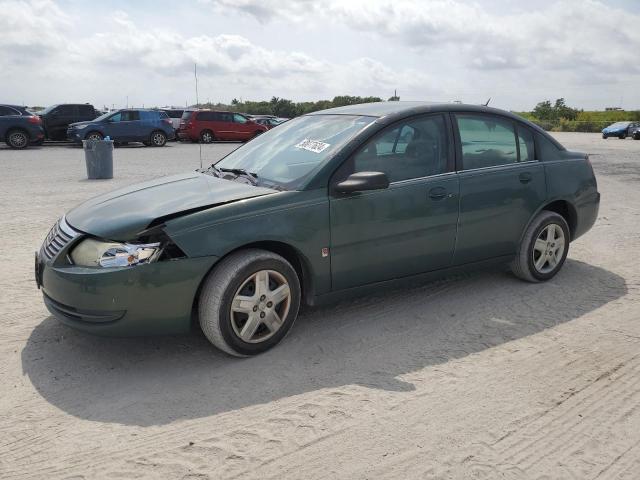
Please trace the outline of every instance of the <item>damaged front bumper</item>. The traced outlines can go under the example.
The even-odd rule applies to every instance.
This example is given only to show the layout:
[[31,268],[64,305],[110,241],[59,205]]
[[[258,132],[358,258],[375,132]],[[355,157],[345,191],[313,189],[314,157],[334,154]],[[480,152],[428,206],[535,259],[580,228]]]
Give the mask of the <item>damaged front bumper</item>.
[[92,268],[58,263],[39,254],[36,257],[36,280],[43,292],[45,305],[52,314],[63,323],[74,328],[95,334],[120,336],[183,333],[190,329],[192,312],[199,285],[216,261],[217,257],[186,258],[156,262],[139,266],[115,268]]

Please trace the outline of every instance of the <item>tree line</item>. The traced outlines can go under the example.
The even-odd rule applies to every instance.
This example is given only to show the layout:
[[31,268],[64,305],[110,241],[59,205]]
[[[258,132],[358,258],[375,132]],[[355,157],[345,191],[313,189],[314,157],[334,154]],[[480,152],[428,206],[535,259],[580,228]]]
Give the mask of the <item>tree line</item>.
[[[290,118],[316,111],[337,107],[363,103],[380,102],[384,100],[379,97],[369,96],[365,97],[344,95],[335,97],[331,100],[321,100],[313,102],[293,102],[292,100],[281,98],[274,96],[268,101],[244,101],[234,98],[230,104],[216,103],[207,103],[195,105],[192,107],[201,108],[223,110],[245,113],[251,115],[274,115],[279,117]],[[394,96],[388,99],[391,101],[399,100],[399,97]]]
[[566,103],[564,98],[559,98],[553,103],[549,100],[539,102],[531,112],[515,112],[518,114],[537,124],[546,130],[553,131],[598,132],[608,125],[620,121],[640,121],[640,111],[609,110],[605,111],[587,111],[570,107]]

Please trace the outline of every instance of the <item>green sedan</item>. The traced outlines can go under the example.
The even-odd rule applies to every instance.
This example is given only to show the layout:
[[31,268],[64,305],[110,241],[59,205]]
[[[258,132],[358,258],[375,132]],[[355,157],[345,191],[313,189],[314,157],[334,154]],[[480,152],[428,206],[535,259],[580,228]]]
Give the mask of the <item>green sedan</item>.
[[242,146],[205,170],[153,180],[91,199],[65,214],[50,231],[35,259],[36,280],[48,309],[65,324],[95,334],[125,335],[185,332],[197,321],[208,339],[218,348],[236,357],[262,353],[282,340],[293,325],[302,304],[313,305],[347,296],[430,279],[463,269],[509,264],[515,276],[530,282],[548,281],[562,268],[571,242],[591,228],[597,216],[600,197],[588,155],[568,151],[534,124],[507,112],[482,106],[404,102],[383,102],[330,109],[295,118]]

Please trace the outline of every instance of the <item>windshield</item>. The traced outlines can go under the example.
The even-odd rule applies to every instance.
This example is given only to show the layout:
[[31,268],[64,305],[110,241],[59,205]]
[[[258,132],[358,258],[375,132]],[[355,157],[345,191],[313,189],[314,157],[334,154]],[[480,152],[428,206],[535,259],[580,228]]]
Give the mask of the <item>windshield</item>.
[[219,169],[241,169],[256,174],[259,181],[263,180],[291,189],[297,189],[308,176],[319,168],[356,134],[376,119],[376,117],[343,115],[310,115],[293,119],[275,129],[268,131],[231,153],[214,165]]
[[55,104],[48,107],[47,107],[39,112],[37,113],[40,115],[44,115],[50,112],[58,106],[58,104]]
[[629,122],[617,122],[609,126],[612,127],[624,127],[629,125],[631,123]]
[[101,115],[93,120],[91,120],[95,122],[104,120],[115,113],[116,112],[108,112]]

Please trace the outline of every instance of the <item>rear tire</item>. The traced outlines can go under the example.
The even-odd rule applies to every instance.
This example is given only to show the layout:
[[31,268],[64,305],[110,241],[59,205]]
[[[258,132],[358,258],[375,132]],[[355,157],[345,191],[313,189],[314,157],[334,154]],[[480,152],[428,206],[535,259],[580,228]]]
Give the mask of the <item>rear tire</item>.
[[167,140],[167,137],[165,133],[161,131],[153,131],[150,137],[150,144],[155,147],[162,147],[166,144]]
[[205,130],[201,132],[200,137],[201,142],[207,144],[211,143],[215,140],[215,136],[212,131],[208,130]]
[[9,147],[13,149],[25,149],[29,144],[30,138],[28,133],[23,130],[17,129],[13,129],[8,132],[6,136],[6,142]]
[[623,140],[626,139],[626,135],[627,137],[626,133],[622,133],[624,134],[620,134],[619,139]]
[[549,280],[554,277],[564,264],[569,249],[570,235],[569,227],[564,217],[554,212],[543,210],[533,220],[525,232],[518,252],[511,265],[512,272],[522,280],[535,283]]
[[203,333],[215,347],[231,355],[241,357],[256,355],[273,347],[285,337],[297,317],[300,305],[301,293],[299,278],[289,262],[275,253],[258,249],[249,249],[239,251],[222,260],[207,277],[203,285],[198,305],[199,320]]

